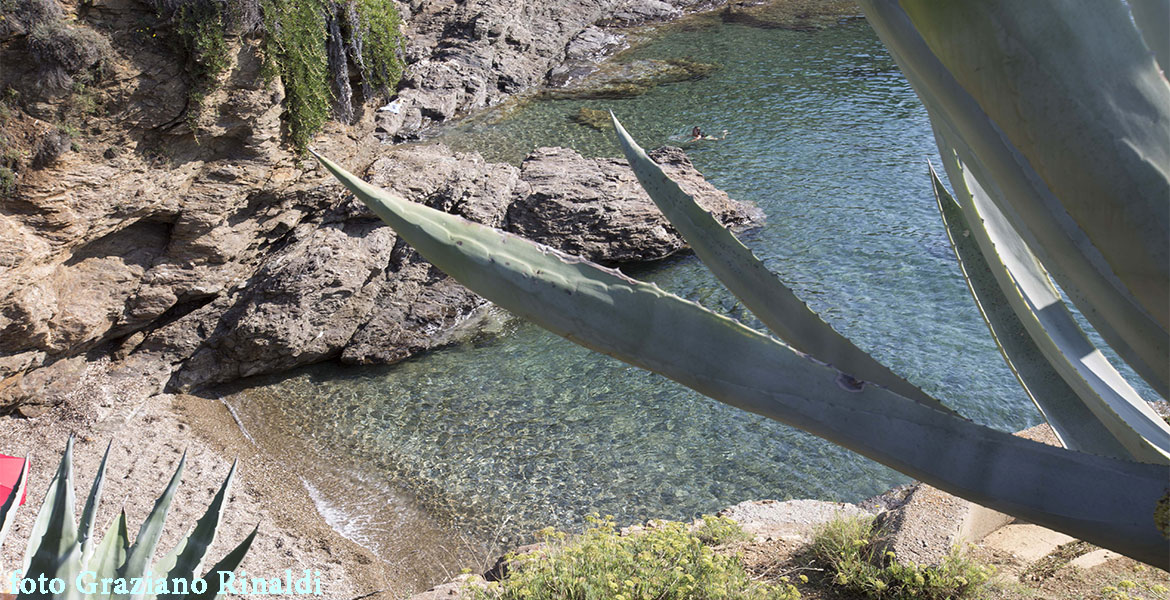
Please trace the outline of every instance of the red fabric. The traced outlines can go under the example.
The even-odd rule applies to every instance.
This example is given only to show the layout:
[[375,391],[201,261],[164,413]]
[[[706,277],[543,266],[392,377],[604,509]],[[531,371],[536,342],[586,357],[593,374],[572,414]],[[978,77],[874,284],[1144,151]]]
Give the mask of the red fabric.
[[[0,505],[12,491],[16,486],[25,460],[24,458],[0,455]],[[27,484],[19,504],[21,505],[25,504],[27,497]]]

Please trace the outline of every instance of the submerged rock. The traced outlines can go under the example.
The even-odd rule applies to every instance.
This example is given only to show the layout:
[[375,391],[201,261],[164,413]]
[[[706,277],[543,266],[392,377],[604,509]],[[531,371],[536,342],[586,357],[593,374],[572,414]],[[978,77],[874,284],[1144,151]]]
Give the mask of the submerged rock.
[[612,128],[612,124],[610,116],[607,111],[582,107],[579,111],[570,117],[570,120],[581,125],[587,126],[599,131],[606,131]]
[[555,99],[615,99],[630,98],[645,94],[657,86],[672,83],[701,79],[720,68],[718,65],[679,58],[670,59],[646,59],[607,66],[597,73],[577,85],[561,89],[549,89],[542,92],[541,97]]
[[799,31],[814,31],[836,24],[843,19],[861,16],[861,9],[854,0],[784,0],[747,5],[735,3],[730,3],[717,15],[723,23],[730,23],[765,29],[785,29]]

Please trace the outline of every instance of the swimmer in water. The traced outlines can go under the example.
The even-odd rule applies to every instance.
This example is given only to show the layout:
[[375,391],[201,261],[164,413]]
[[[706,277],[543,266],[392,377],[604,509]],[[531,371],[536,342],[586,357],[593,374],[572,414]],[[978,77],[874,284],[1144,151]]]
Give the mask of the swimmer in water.
[[726,139],[729,130],[722,130],[722,138],[704,134],[698,126],[696,126],[692,129],[690,141],[707,140],[717,140]]

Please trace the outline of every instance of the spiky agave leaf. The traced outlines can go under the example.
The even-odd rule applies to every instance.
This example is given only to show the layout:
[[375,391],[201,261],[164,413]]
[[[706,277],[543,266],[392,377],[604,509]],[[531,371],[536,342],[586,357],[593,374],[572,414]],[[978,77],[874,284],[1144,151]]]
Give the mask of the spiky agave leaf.
[[78,530],[78,541],[81,547],[83,563],[88,561],[88,556],[93,550],[92,538],[95,516],[100,503],[101,495],[104,484],[104,476],[112,444],[112,439],[108,444],[95,477],[85,505],[82,512]]
[[512,235],[419,205],[373,187],[319,155],[321,163],[432,264],[493,302],[579,344],[664,375],[714,399],[796,426],[956,495],[1157,565],[1170,561],[1170,551],[1151,518],[1170,475],[1170,468],[1105,458],[1046,446],[985,427],[905,398],[877,385],[854,386],[832,367],[813,360],[737,322],[647,284]]
[[1170,74],[1170,0],[1126,0],[1133,14],[1134,22],[1140,31],[1143,39],[1152,52],[1164,75]]
[[[185,465],[186,452],[184,452],[168,485],[158,498],[151,512],[141,526],[123,564],[118,568],[118,577],[129,579],[143,576],[149,569],[150,563],[163,530],[169,508],[179,485]],[[120,599],[129,596],[114,596]]]
[[[1006,220],[990,197],[997,192],[985,190],[954,152],[944,152],[941,157],[958,195],[959,204],[969,223],[978,225],[970,229],[983,254],[987,258],[1000,287],[1013,310],[1043,355],[1074,392],[1076,397],[1127,451],[1134,460],[1164,464],[1170,462],[1170,428],[1133,389],[1084,334],[1032,252]],[[944,124],[936,128],[940,148],[949,147],[950,136]]]
[[[893,0],[862,0],[861,4],[871,24],[931,114],[932,123],[945,125],[956,133],[951,141],[969,165],[980,164],[980,184],[1001,189],[1003,204],[996,205],[1101,336],[1163,397],[1170,396],[1170,339],[1161,315],[1166,304],[1154,311],[1144,306],[1162,293],[1169,271],[1157,266],[1166,252],[1167,226],[1165,202],[1157,193],[1163,172],[1130,164],[1141,172],[1145,190],[1129,210],[1125,199],[1112,192],[1096,208],[1084,206],[1075,219],[1026,157],[933,52],[899,4]],[[1165,152],[1147,135],[1134,134],[1134,148],[1118,149],[1115,143],[1075,148],[1078,155],[1086,151],[1126,153],[1147,144],[1150,148],[1146,160],[1166,165]],[[1119,24],[1113,3],[1105,2],[1100,26],[1121,36],[1133,33],[1133,23]],[[1155,132],[1166,127],[1165,107],[1152,109],[1147,126]],[[1096,4],[1076,6],[1077,22],[1096,20]],[[1037,139],[1036,144],[1046,145],[1044,156],[1063,151],[1064,145]],[[1109,225],[1085,225],[1079,221],[1091,221],[1090,213],[1105,207],[1098,217]],[[1125,256],[1144,253],[1146,258],[1127,265],[1114,265]],[[995,3],[1010,13],[1014,7],[1034,7],[1037,3]],[[1149,84],[1148,69],[1141,68],[1132,75]],[[1131,130],[1116,131],[1116,136],[1128,145]],[[1133,219],[1133,214],[1148,214],[1145,224]],[[1107,37],[1099,33],[1092,38],[1108,46]],[[1161,94],[1151,82],[1151,94]],[[1047,176],[1055,178],[1055,170],[1046,170]],[[1091,87],[1105,88],[1095,81]],[[1141,228],[1127,233],[1131,226]],[[1033,96],[1031,102],[1043,103]]]
[[1016,314],[996,279],[990,259],[985,258],[971,232],[971,227],[958,204],[947,191],[931,166],[930,172],[937,203],[950,241],[969,289],[1005,360],[1025,390],[1044,416],[1063,445],[1071,449],[1110,457],[1132,459],[1131,455],[1096,418],[1045,357]]
[[[176,578],[190,581],[201,568],[208,549],[215,541],[217,532],[223,516],[231,485],[236,472],[237,461],[234,461],[223,483],[202,517],[197,522],[195,526],[175,547],[170,553],[155,565],[154,570],[160,576],[164,574],[168,582]],[[180,595],[164,594],[157,598],[180,598]]]
[[919,0],[902,0],[901,5],[932,51],[1034,169],[1135,300],[1159,323],[1164,334],[1170,326],[1170,184],[1170,86],[1142,39],[1128,8],[1121,0],[1061,4],[1058,10],[1046,3],[991,0],[974,3],[950,3]]
[[700,259],[770,330],[794,348],[832,365],[856,379],[884,386],[903,396],[935,408],[947,410],[941,403],[890,370],[836,331],[812,311],[745,246],[662,170],[630,136],[616,117],[611,113],[612,123],[625,155],[640,183],[674,228],[678,230]]
[[[57,472],[43,500],[42,507],[29,539],[23,577],[30,579],[60,579],[70,584],[74,582],[81,569],[81,553],[77,538],[77,526],[73,514],[75,500],[72,472],[72,459],[73,437],[70,435]],[[62,594],[55,596],[59,600],[66,600],[80,597],[81,591],[74,585],[66,585]],[[41,598],[39,594],[28,595],[20,594],[18,600],[28,597]]]
[[209,582],[205,593],[189,595],[189,600],[216,600],[222,595],[218,584],[220,580],[218,573],[234,572],[241,562],[250,548],[258,531],[258,523],[251,533],[238,545],[222,559],[210,568],[203,578]]
[[[112,594],[103,594],[99,583],[104,579],[116,579],[119,566],[124,565],[130,546],[127,528],[127,518],[124,510],[120,510],[118,516],[112,520],[100,542],[96,546],[85,565],[85,570],[93,573],[92,582],[98,586],[96,594],[92,600],[104,600]],[[85,583],[91,581],[87,579]]]

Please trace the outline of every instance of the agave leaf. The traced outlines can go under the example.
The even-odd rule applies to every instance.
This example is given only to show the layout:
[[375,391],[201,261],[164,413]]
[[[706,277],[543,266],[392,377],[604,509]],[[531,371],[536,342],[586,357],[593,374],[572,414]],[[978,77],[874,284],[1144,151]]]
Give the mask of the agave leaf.
[[1170,0],[1126,0],[1133,15],[1134,22],[1140,31],[1143,39],[1152,52],[1164,76],[1170,72]]
[[[1064,446],[1071,449],[1111,457],[1131,459],[1131,455],[1096,418],[1048,361],[1028,333],[996,279],[989,258],[985,258],[971,232],[972,228],[957,203],[946,190],[931,166],[930,170],[937,203],[952,246],[969,289],[1005,360]],[[1004,269],[1001,262],[995,268]]]
[[[73,518],[74,494],[72,475],[72,454],[73,440],[72,435],[67,442],[57,473],[51,483],[29,541],[30,552],[26,558],[27,563],[23,571],[24,578],[39,579],[43,576],[48,579],[60,579],[67,583],[62,594],[56,595],[58,599],[78,598],[81,594],[79,589],[72,584],[81,569],[81,552],[77,540],[77,526]],[[18,598],[26,597],[22,593]],[[31,597],[41,597],[35,594]]]
[[[75,439],[71,435],[68,440],[56,473],[47,491],[27,543],[22,571],[27,575],[34,572],[50,572],[56,562],[76,540],[76,526],[73,516],[74,500],[74,489],[72,479],[72,450]],[[39,566],[34,564],[39,558]]]
[[797,350],[829,364],[857,379],[882,385],[903,396],[932,407],[947,410],[942,404],[884,366],[835,330],[812,311],[745,246],[671,179],[662,170],[631,137],[611,112],[612,122],[625,155],[642,186],[673,226],[678,230],[705,265],[773,332]]
[[[121,510],[116,518],[112,520],[104,535],[85,564],[85,570],[93,573],[93,582],[98,585],[96,600],[103,600],[109,598],[110,594],[101,594],[100,580],[105,579],[112,579],[117,577],[118,568],[125,562],[130,546],[128,535],[125,511]],[[89,583],[88,577],[84,582]]]
[[148,570],[151,560],[164,527],[167,514],[175,493],[179,485],[185,465],[186,453],[184,452],[172,477],[167,487],[157,500],[151,512],[141,526],[136,537],[133,545],[129,550],[125,561],[118,571],[118,577],[128,578],[143,577]]
[[[177,578],[190,581],[201,568],[208,549],[214,542],[218,528],[221,523],[231,484],[235,475],[237,463],[234,461],[228,474],[216,495],[194,528],[178,543],[174,549],[155,566],[155,573],[165,574],[168,581]],[[179,598],[179,595],[162,595],[158,598]]]
[[27,476],[30,463],[28,458],[26,457],[15,485],[13,489],[0,505],[0,548],[1,550],[8,530],[15,519],[15,514],[19,506],[20,501],[24,494],[27,483]]
[[220,573],[233,573],[242,561],[250,547],[258,531],[258,523],[251,533],[234,549],[210,569],[204,577],[208,584],[206,591],[201,594],[190,595],[188,600],[211,600],[220,598]]
[[[861,0],[868,19],[931,114],[934,124],[945,124],[955,135],[950,140],[968,165],[980,164],[980,182],[985,188],[996,187],[1002,193],[995,195],[996,205],[1101,336],[1164,397],[1170,396],[1170,336],[1157,318],[1131,292],[1087,234],[1073,218],[1022,153],[1009,142],[1006,135],[936,57],[898,4],[891,0]],[[1167,278],[1165,271],[1150,274],[1150,281]],[[1157,229],[1160,217],[1155,213],[1148,226]],[[1143,297],[1157,294],[1144,287]],[[1154,129],[1163,125],[1150,123]]]
[[902,0],[901,5],[933,53],[1028,162],[1138,303],[1167,331],[1170,320],[1170,201],[1170,86],[1143,41],[1128,10],[1121,0],[1061,4],[1058,11],[1046,3],[991,0],[975,3],[951,3],[917,0]]
[[737,322],[647,284],[514,236],[404,200],[392,193],[377,189],[318,155],[322,164],[431,263],[493,302],[579,344],[664,375],[714,399],[793,425],[956,495],[1103,546],[1154,565],[1170,562],[1170,550],[1151,518],[1170,475],[1169,467],[1117,460],[1046,446],[975,424],[953,414],[928,407],[876,385],[855,385],[839,372]]
[[[999,192],[994,188],[986,191],[954,152],[942,151],[943,161],[959,195],[959,203],[968,223],[979,223],[971,231],[990,265],[1000,287],[1013,310],[1044,356],[1075,393],[1077,397],[1127,450],[1136,461],[1157,463],[1170,463],[1170,428],[1133,389],[1088,339],[1064,304],[1060,295],[1029,248],[1010,226],[991,198]],[[940,148],[950,147],[951,134],[944,123],[935,128]]]
[[81,515],[78,532],[78,540],[81,546],[83,563],[88,562],[89,553],[93,550],[92,538],[95,516],[100,503],[101,495],[104,482],[104,476],[112,444],[112,439],[108,444],[100,465]]

